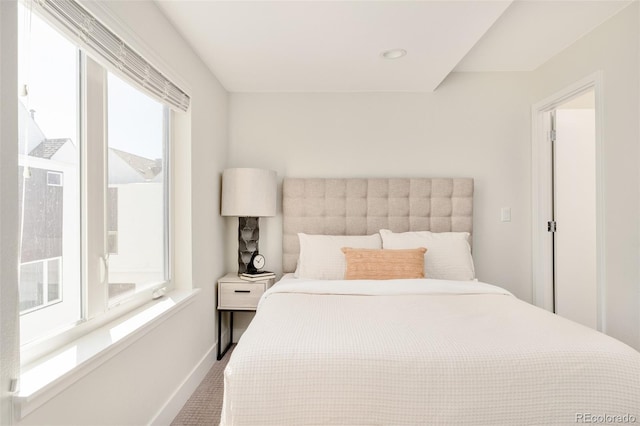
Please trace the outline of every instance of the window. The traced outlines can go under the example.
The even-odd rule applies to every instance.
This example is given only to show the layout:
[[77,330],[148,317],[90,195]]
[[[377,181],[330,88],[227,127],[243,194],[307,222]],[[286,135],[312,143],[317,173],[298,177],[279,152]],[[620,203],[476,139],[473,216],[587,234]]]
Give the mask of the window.
[[166,234],[166,155],[165,150],[168,126],[168,108],[141,92],[112,73],[108,73],[107,82],[108,118],[108,232],[109,260],[108,264],[109,302],[114,302],[129,294],[166,280],[167,276],[165,259],[167,255]]
[[170,113],[169,108],[100,65],[43,19],[19,5],[20,21],[19,67],[20,83],[19,119],[20,229],[21,236],[19,297],[22,345],[57,334],[84,321],[104,314],[113,306],[137,300],[150,300],[153,289],[169,284],[169,250],[168,153]]
[[45,307],[57,302],[61,302],[61,292],[62,274],[61,265],[62,257],[60,257],[21,263],[20,274],[22,279],[20,289],[20,313],[26,314],[43,307]]
[[50,186],[57,186],[61,187],[62,185],[62,179],[63,173],[59,172],[49,171],[47,173],[47,185]]
[[118,189],[115,185],[110,183],[108,189],[108,198],[107,202],[108,210],[107,224],[108,252],[109,256],[118,254]]
[[[19,73],[22,81],[28,84],[29,97],[20,97],[19,110],[19,195],[20,233],[21,237],[19,298],[21,321],[21,342],[28,342],[81,319],[80,197],[79,100],[80,75],[79,70],[79,49],[37,17],[33,15],[30,33],[26,34],[25,19],[20,19],[22,34],[30,37],[20,37],[20,54]],[[26,12],[20,7],[22,18]]]

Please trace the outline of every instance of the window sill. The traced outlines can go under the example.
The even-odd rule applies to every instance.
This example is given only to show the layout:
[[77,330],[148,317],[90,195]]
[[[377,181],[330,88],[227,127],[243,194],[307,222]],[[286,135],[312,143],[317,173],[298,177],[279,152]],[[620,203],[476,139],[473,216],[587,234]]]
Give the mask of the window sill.
[[185,291],[174,291],[159,300],[155,300],[108,324],[99,328],[24,368],[21,373],[20,388],[14,396],[14,404],[18,418],[23,418],[65,389],[110,359],[145,335],[151,330],[193,302],[200,289]]

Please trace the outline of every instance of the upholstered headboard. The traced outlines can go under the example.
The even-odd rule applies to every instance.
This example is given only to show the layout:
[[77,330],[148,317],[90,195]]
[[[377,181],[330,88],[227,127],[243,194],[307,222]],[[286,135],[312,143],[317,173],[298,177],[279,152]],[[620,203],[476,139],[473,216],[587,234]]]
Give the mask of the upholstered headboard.
[[299,254],[299,244],[297,233],[332,235],[370,235],[382,229],[389,229],[395,232],[418,231],[449,232],[472,232],[473,220],[473,178],[404,178],[342,179],[285,178],[283,182],[283,272],[294,272]]

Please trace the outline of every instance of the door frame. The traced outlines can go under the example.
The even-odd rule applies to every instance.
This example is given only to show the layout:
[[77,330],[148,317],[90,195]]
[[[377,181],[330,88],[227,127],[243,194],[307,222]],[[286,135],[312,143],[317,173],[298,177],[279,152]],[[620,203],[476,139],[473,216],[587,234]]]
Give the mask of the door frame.
[[590,90],[594,90],[595,100],[595,115],[596,194],[596,264],[597,330],[606,332],[604,308],[606,294],[605,269],[605,235],[604,183],[603,110],[603,81],[602,72],[598,71],[582,79],[536,103],[532,107],[532,268],[533,300],[534,304],[549,311],[553,311],[553,283],[552,234],[547,231],[546,222],[551,220],[552,196],[551,174],[553,166],[551,160],[551,146],[549,142],[549,112],[566,102]]

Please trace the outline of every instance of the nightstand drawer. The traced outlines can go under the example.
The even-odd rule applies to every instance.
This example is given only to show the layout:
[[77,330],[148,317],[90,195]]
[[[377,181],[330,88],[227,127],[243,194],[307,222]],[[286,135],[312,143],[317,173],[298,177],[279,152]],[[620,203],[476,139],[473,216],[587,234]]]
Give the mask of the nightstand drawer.
[[219,282],[219,293],[218,308],[223,309],[238,308],[255,309],[261,297],[265,293],[266,283],[257,283]]

